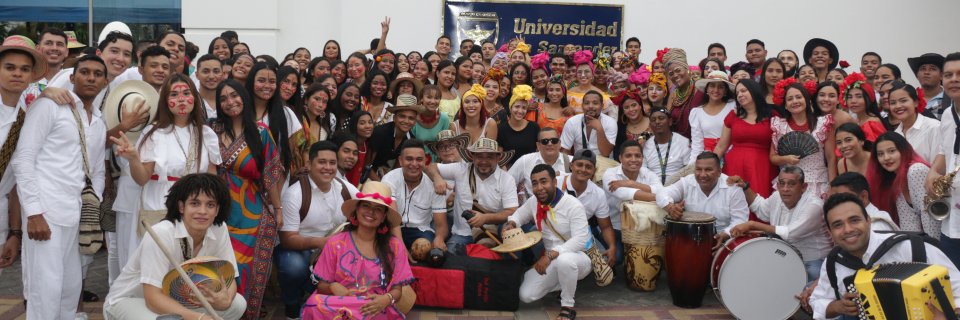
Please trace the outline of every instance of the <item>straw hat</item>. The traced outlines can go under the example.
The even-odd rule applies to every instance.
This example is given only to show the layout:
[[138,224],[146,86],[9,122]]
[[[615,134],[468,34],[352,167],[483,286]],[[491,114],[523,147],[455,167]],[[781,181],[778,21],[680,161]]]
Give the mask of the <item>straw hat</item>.
[[[201,256],[183,262],[180,266],[190,277],[194,284],[202,284],[217,292],[223,289],[222,284],[232,282],[235,276],[235,270],[233,264],[225,260],[210,256]],[[200,302],[194,299],[194,295],[189,287],[183,280],[175,268],[165,275],[162,282],[162,292],[181,304],[188,308],[201,308]]]
[[79,42],[74,31],[64,31],[64,32],[67,36],[67,49],[82,48],[87,46]]
[[418,103],[417,97],[409,94],[400,94],[396,99],[396,105],[388,107],[387,110],[389,112],[395,114],[402,111],[413,111],[418,114],[424,111],[424,107]]
[[414,78],[413,74],[406,72],[402,72],[397,75],[395,79],[390,84],[388,92],[393,92],[399,84],[405,81],[412,83],[414,87],[415,93],[418,94],[422,91],[423,83],[419,79]]
[[434,154],[439,154],[438,148],[440,143],[447,142],[451,142],[455,144],[455,148],[459,150],[464,149],[469,143],[469,136],[466,132],[459,135],[455,135],[455,133],[451,130],[443,130],[438,133],[437,141],[428,141],[424,142],[427,148]]
[[46,61],[36,49],[35,43],[30,39],[24,36],[18,35],[6,37],[0,45],[0,53],[13,50],[22,52],[29,55],[33,58],[33,67],[32,74],[30,78],[30,82],[36,82],[43,78],[47,72],[48,64],[44,61]]
[[731,92],[735,90],[735,85],[728,80],[727,74],[723,71],[716,70],[709,73],[705,78],[697,80],[695,84],[696,89],[702,92],[706,92],[706,87],[709,83],[718,82],[722,82],[726,84],[728,88]]
[[127,137],[131,142],[135,142],[146,125],[154,120],[157,112],[157,105],[159,101],[159,95],[153,87],[144,81],[136,80],[126,80],[112,90],[104,102],[102,111],[107,128],[113,128],[121,122],[121,108],[128,110],[133,110],[140,102],[145,101],[145,105],[149,111],[149,118],[146,124],[136,127],[126,132]]
[[542,235],[540,231],[534,231],[529,233],[525,233],[519,228],[514,228],[509,230],[503,231],[503,240],[501,245],[491,248],[492,251],[503,253],[510,253],[526,249],[541,241]]
[[391,205],[393,202],[391,189],[385,183],[374,181],[369,181],[363,184],[362,189],[356,198],[345,201],[341,207],[343,214],[349,219],[355,216],[357,207],[360,202],[368,202],[382,205],[387,208],[387,224],[391,227],[400,225],[401,221],[400,215]]
[[500,155],[500,159],[498,161],[498,166],[505,166],[513,156],[515,151],[514,150],[500,151],[499,148],[498,142],[489,138],[481,137],[472,145],[464,149],[459,149],[462,159],[469,163],[473,163],[474,159],[473,155],[477,153],[496,153]]

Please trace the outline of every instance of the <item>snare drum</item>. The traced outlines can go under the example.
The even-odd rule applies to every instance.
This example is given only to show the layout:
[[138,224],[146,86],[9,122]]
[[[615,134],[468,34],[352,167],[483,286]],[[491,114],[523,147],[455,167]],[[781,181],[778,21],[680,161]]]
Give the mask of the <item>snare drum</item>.
[[730,239],[717,252],[712,263],[711,284],[718,299],[737,319],[786,319],[793,315],[799,307],[799,302],[793,297],[803,290],[807,282],[806,271],[799,251],[781,239],[759,235],[753,235]]
[[630,289],[641,291],[654,291],[656,287],[656,281],[663,266],[663,240],[663,225],[666,212],[653,202],[639,201],[626,201],[621,204],[622,226],[622,236],[624,247],[625,269],[627,284]]
[[709,282],[710,263],[712,255],[712,247],[715,234],[715,217],[706,213],[685,212],[680,220],[666,219],[666,231],[665,252],[666,264],[668,275],[668,285],[674,305],[686,308],[695,308],[700,307]]

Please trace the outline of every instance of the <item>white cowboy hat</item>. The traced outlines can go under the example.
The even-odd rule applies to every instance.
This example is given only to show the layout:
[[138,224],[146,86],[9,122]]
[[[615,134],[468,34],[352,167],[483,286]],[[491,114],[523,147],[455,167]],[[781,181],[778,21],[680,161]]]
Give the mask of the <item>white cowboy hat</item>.
[[118,85],[117,87],[111,90],[109,95],[104,102],[102,111],[107,128],[113,128],[121,122],[121,110],[133,110],[140,102],[144,102],[149,111],[149,120],[144,124],[127,131],[126,134],[132,143],[136,142],[143,128],[155,118],[157,111],[157,107],[159,100],[159,95],[153,87],[144,81],[136,80],[127,80]]

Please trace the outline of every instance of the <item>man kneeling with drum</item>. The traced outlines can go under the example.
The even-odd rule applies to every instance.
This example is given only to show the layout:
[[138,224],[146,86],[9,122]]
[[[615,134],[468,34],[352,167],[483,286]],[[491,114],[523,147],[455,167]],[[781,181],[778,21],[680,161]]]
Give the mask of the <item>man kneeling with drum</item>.
[[669,219],[681,220],[685,212],[699,212],[711,215],[716,218],[716,228],[718,232],[715,238],[714,249],[723,244],[730,236],[730,230],[735,226],[747,221],[748,213],[748,206],[743,191],[739,188],[732,187],[719,181],[725,181],[729,178],[720,172],[720,158],[714,152],[704,152],[697,156],[693,175],[686,176],[676,183],[663,189],[656,196],[657,205],[667,211]]
[[807,186],[802,169],[795,166],[784,166],[777,177],[777,191],[766,199],[751,190],[749,184],[738,176],[733,176],[728,179],[728,184],[735,185],[743,189],[751,210],[762,220],[771,223],[767,224],[754,221],[749,221],[735,226],[730,232],[733,237],[747,236],[752,232],[763,232],[780,236],[783,240],[793,246],[801,253],[807,273],[807,281],[813,281],[819,277],[819,270],[824,258],[832,247],[822,217],[822,201],[815,195],[807,191]]
[[523,302],[528,303],[541,299],[548,293],[559,289],[561,293],[561,309],[558,319],[573,319],[577,316],[574,307],[574,299],[577,287],[577,281],[584,278],[591,273],[591,260],[584,251],[590,235],[586,216],[583,205],[575,198],[558,189],[555,170],[550,165],[540,164],[532,168],[531,179],[535,198],[528,199],[508,220],[504,225],[504,231],[533,222],[541,232],[545,251],[533,268],[525,273],[519,296]]

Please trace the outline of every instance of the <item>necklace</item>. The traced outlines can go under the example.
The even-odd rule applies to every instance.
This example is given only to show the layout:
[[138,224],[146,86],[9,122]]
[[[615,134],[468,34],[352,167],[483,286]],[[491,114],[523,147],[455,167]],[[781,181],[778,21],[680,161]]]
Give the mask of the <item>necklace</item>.
[[435,112],[431,115],[429,116],[425,116],[422,112],[419,116],[420,120],[420,122],[424,124],[428,124],[432,123],[438,119],[439,117],[439,112]]
[[679,88],[675,91],[675,95],[673,101],[671,105],[677,107],[684,105],[688,100],[691,95],[693,87],[692,81],[691,84],[688,85],[686,90]]

